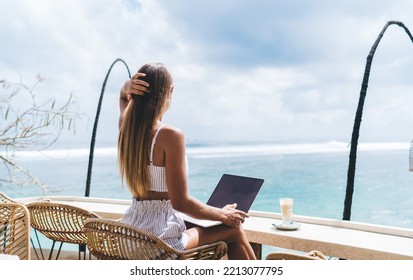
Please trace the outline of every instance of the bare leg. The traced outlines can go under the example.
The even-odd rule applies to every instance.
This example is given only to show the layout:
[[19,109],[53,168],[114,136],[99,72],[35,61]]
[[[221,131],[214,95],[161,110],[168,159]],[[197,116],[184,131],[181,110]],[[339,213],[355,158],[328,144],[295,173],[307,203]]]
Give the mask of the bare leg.
[[231,227],[225,225],[221,225],[209,228],[195,227],[189,229],[185,232],[188,234],[189,240],[186,250],[194,247],[211,243],[216,242],[221,240],[227,243],[228,247],[228,259],[234,259],[239,260],[243,259],[248,260],[255,260],[256,258],[254,253],[247,239],[244,231],[242,226],[235,227]]

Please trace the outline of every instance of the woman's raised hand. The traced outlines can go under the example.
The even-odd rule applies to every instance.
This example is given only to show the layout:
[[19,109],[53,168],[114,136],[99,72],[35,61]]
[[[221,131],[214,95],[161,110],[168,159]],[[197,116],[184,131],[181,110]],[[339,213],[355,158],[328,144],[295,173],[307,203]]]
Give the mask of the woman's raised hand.
[[225,224],[229,226],[234,227],[238,226],[246,220],[244,219],[249,217],[249,215],[243,211],[236,209],[237,205],[236,203],[232,204],[228,204],[221,209],[224,211],[224,217],[222,221]]
[[141,79],[139,78],[147,75],[143,73],[136,73],[131,79],[126,81],[123,87],[123,89],[124,95],[127,100],[131,99],[133,94],[138,95],[144,95],[144,94],[149,92],[149,84]]

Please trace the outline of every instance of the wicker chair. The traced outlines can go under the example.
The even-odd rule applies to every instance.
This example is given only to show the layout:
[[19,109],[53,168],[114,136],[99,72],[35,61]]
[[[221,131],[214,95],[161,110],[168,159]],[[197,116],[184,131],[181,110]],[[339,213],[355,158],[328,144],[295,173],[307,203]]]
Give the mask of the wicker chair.
[[5,254],[18,256],[20,260],[30,260],[30,231],[29,218],[30,220],[28,209],[22,204],[8,201],[5,203],[0,203],[0,253]]
[[302,254],[287,252],[280,251],[278,252],[274,252],[267,255],[266,260],[326,260],[326,257],[320,252],[315,250],[306,254]]
[[[83,230],[84,222],[89,218],[100,218],[97,214],[93,213],[81,208],[69,205],[57,203],[50,201],[43,201],[41,202],[33,202],[28,204],[27,207],[29,209],[31,220],[31,225],[35,230],[36,236],[38,231],[53,241],[49,256],[49,260],[52,258],[53,250],[56,242],[61,242],[56,258],[58,260],[63,243],[79,244],[79,259],[81,259],[81,251],[84,251],[84,258],[86,258],[86,249],[87,239]],[[41,246],[38,238],[39,247]]]
[[221,241],[215,243],[197,247],[193,249],[182,251],[176,250],[168,245],[162,240],[155,235],[118,221],[103,219],[88,219],[85,223],[84,227],[88,240],[88,246],[90,253],[99,259],[124,260],[165,260],[169,259],[188,260],[215,260],[220,259],[227,253],[227,244]]
[[5,193],[1,192],[0,193],[0,203],[18,203],[18,202],[7,196]]

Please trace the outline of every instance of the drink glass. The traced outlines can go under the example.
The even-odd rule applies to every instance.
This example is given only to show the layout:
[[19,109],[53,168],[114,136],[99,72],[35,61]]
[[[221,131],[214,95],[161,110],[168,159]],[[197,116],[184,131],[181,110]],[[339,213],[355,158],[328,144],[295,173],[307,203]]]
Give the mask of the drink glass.
[[293,199],[291,198],[280,198],[279,200],[281,212],[282,220],[282,224],[287,225],[289,225],[293,223],[292,216],[293,218]]

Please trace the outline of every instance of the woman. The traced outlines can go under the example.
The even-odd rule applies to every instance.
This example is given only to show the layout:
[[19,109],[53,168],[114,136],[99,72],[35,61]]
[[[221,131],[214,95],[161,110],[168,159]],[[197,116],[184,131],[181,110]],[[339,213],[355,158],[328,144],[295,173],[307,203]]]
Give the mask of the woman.
[[[189,195],[187,181],[187,163],[185,149],[185,141],[183,132],[175,127],[162,123],[162,118],[165,112],[170,108],[173,91],[173,81],[170,74],[163,64],[156,63],[143,65],[135,76],[126,82],[120,93],[120,109],[118,155],[118,163],[122,181],[126,180],[129,189],[133,196],[132,206],[126,211],[122,221],[153,233],[175,248],[181,250],[188,249],[222,240],[228,244],[228,259],[256,259],[241,225],[248,216],[245,212],[236,209],[236,205],[227,205],[221,209],[209,206],[197,200]],[[187,229],[181,217],[179,212],[185,213],[196,218],[222,221],[222,225],[210,228],[195,227]]]

